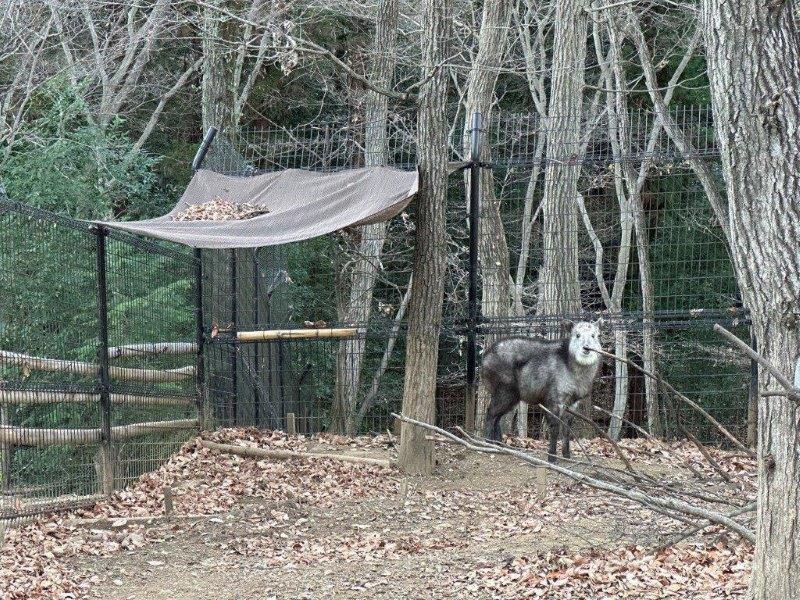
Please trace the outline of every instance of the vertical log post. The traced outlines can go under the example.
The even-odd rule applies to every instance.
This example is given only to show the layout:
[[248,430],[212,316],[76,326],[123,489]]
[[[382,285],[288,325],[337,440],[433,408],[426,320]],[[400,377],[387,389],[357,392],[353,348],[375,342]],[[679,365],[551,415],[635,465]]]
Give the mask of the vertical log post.
[[294,412],[290,412],[286,414],[286,428],[288,436],[293,437],[297,435],[297,425],[296,416]]
[[467,431],[473,432],[475,428],[475,417],[477,392],[476,381],[476,361],[477,357],[476,338],[478,319],[478,266],[479,222],[480,200],[479,196],[480,184],[480,171],[481,135],[482,117],[481,113],[476,112],[471,115],[470,177],[469,222],[469,275],[468,308],[467,360],[466,371],[467,393],[465,411],[465,427]]
[[204,346],[203,285],[202,252],[200,248],[194,249],[195,269],[195,286],[196,290],[195,307],[196,333],[195,331],[197,349],[196,362],[196,378],[197,412],[199,427],[201,430],[206,428],[206,399]]
[[99,226],[94,230],[96,237],[96,275],[98,318],[98,389],[100,397],[101,413],[101,443],[96,459],[96,466],[100,480],[102,492],[107,495],[113,493],[115,487],[116,473],[116,459],[111,436],[112,417],[111,412],[109,365],[107,270],[107,254],[106,243],[108,232],[105,227]]

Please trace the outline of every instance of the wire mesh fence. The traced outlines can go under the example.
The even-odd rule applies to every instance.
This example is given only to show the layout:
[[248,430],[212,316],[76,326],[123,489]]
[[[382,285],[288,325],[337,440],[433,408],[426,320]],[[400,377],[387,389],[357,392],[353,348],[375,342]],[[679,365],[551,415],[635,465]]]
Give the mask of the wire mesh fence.
[[[0,470],[6,519],[32,511],[46,498],[70,502],[112,490],[157,465],[201,427],[244,426],[290,429],[303,433],[331,430],[349,434],[387,430],[402,400],[415,207],[388,222],[345,230],[303,242],[265,248],[192,252],[5,201],[0,203],[0,289],[4,290],[0,310]],[[480,227],[477,238],[478,321],[469,320],[470,252],[468,126],[457,122],[452,129],[446,246],[448,269],[438,365],[437,420],[444,427],[466,424],[486,409],[468,401],[468,337],[473,327],[479,353],[497,338],[514,335],[555,335],[564,319],[605,318],[605,348],[663,376],[743,439],[752,432],[752,366],[727,350],[710,329],[714,322],[724,323],[746,338],[748,333],[725,242],[697,166],[715,174],[718,162],[709,110],[689,107],[670,113],[685,137],[681,149],[660,130],[659,120],[649,112],[631,112],[622,131],[603,114],[556,120],[529,115],[499,115],[485,123],[479,185]],[[238,176],[290,168],[330,171],[373,164],[415,168],[414,123],[411,115],[393,115],[375,143],[375,126],[351,118],[300,127],[249,128],[216,136],[203,167]],[[717,430],[636,370],[608,361],[594,387],[591,415],[600,428],[608,429],[615,411],[622,417],[620,434],[634,436],[657,417],[660,435],[680,438],[685,430],[708,442],[721,442]],[[559,157],[546,150],[549,132],[556,124],[576,126],[576,146]],[[534,407],[509,425],[534,437],[542,433],[541,416]],[[198,310],[202,316],[202,343],[198,344]]]
[[3,246],[0,261],[0,285],[4,291],[0,308],[0,479],[3,496],[0,518],[4,521],[63,505],[75,505],[117,488],[161,463],[198,427],[195,370],[193,262],[186,251],[165,247],[5,200],[0,203],[0,226]]

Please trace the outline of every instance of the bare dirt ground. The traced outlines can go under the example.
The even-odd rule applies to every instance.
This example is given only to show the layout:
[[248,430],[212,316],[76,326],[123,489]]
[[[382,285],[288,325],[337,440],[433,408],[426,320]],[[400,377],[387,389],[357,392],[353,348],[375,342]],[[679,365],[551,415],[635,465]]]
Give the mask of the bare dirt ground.
[[[439,464],[434,477],[405,477],[394,469],[327,461],[263,461],[217,454],[191,443],[166,465],[104,505],[9,533],[0,567],[28,577],[8,598],[192,599],[395,598],[739,598],[747,587],[750,549],[716,531],[668,550],[654,550],[682,525],[629,503],[550,474],[545,482],[542,473],[508,457],[477,455],[446,445],[438,445]],[[282,435],[230,429],[212,436],[219,441],[255,446],[393,457],[395,451],[389,438],[288,440]],[[174,490],[175,517],[144,522],[141,517],[163,514],[163,484]],[[628,452],[641,454],[639,464],[654,471],[664,468],[657,453],[632,446]],[[25,545],[30,559],[21,565],[9,558],[9,549]],[[599,441],[587,443],[596,460],[610,461],[608,451]],[[31,542],[42,546],[36,553],[30,549]]]

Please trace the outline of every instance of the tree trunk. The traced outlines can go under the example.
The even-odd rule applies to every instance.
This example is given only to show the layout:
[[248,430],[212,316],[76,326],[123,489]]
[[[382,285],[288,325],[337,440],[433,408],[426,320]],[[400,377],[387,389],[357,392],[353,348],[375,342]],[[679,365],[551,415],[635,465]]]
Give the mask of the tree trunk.
[[[506,236],[500,209],[500,200],[495,193],[495,184],[492,169],[483,169],[480,180],[480,187],[479,266],[482,284],[481,315],[490,320],[509,316],[510,303],[509,258]],[[490,113],[494,103],[495,88],[499,70],[505,57],[512,4],[511,0],[499,0],[492,2],[484,2],[478,44],[478,50],[471,67],[465,104],[464,155],[469,156],[471,115],[476,112],[482,113],[485,123],[491,123]],[[488,390],[481,383],[476,404],[476,429],[481,432],[489,400]],[[483,141],[481,160],[487,163],[491,160],[489,142]],[[465,179],[466,200],[469,207],[470,174],[467,170]],[[485,347],[494,342],[498,336],[494,334],[487,334],[484,339]]]
[[233,99],[229,92],[228,69],[224,46],[220,42],[222,35],[220,20],[219,0],[210,0],[203,10],[203,31],[202,40],[203,54],[201,92],[201,103],[203,130],[207,131],[209,127],[214,126],[222,129],[228,127],[231,123],[231,111]]
[[[356,233],[359,239],[357,251],[350,277],[347,301],[344,311],[344,321],[348,324],[368,325],[371,314],[373,294],[387,229],[386,221],[359,227]],[[359,337],[354,339],[341,342],[337,356],[337,373],[331,429],[336,433],[355,434],[355,421],[366,340]],[[380,0],[377,7],[376,24],[370,80],[377,89],[389,89],[394,74],[399,6],[398,0]],[[388,148],[387,131],[388,98],[384,95],[370,90],[366,93],[365,118],[365,167],[386,165]]]
[[[413,263],[413,282],[409,307],[406,364],[402,413],[423,422],[433,423],[435,418],[435,400],[439,336],[440,332],[446,267],[445,222],[447,187],[447,137],[446,114],[447,81],[444,69],[440,66],[446,58],[448,34],[447,0],[423,0],[421,8],[423,78],[430,76],[420,88],[418,122],[418,167],[421,179],[417,202],[417,222]],[[398,463],[407,473],[430,473],[434,465],[434,445],[427,440],[425,429],[405,424],[402,429]]]
[[[745,307],[749,309],[759,352],[792,382],[800,352],[798,301],[800,297],[800,107],[797,94],[800,89],[800,35],[793,1],[779,0],[766,4],[752,0],[703,0],[701,15],[706,43],[712,105],[727,191],[732,258]],[[758,413],[758,443],[759,465],[756,543],[751,591],[755,600],[788,600],[800,597],[800,442],[796,404],[784,397],[761,398]],[[775,379],[762,369],[761,390],[778,391]]]
[[547,329],[549,337],[559,337],[562,332],[558,322],[560,317],[571,317],[580,313],[581,305],[578,263],[578,230],[576,202],[580,172],[580,164],[586,43],[588,19],[586,0],[566,0],[556,3],[555,12],[551,87],[548,111],[546,163],[543,201],[542,205],[543,227],[542,235],[543,263],[539,274],[537,314],[552,319]]
[[547,122],[548,136],[543,209],[543,230],[544,258],[539,280],[538,314],[546,316],[575,315],[580,312],[580,288],[578,268],[577,212],[575,205],[580,167],[578,160],[581,137],[587,26],[586,2],[582,0],[564,0],[556,5],[554,24],[554,42],[549,113]]
[[[632,203],[634,214],[634,223],[640,282],[643,317],[643,325],[642,338],[643,342],[642,365],[645,370],[651,373],[655,373],[657,368],[655,362],[655,333],[652,326],[654,309],[654,294],[649,253],[649,234],[641,194],[637,194]],[[663,437],[663,429],[659,407],[657,382],[648,376],[644,381],[647,424],[650,434],[656,437]]]

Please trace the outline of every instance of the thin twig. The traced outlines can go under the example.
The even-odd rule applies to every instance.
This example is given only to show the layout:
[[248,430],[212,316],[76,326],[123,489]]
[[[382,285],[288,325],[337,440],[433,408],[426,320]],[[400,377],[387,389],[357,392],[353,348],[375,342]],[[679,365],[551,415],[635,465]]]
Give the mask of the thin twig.
[[[622,417],[618,417],[622,422],[627,424],[634,428],[639,433],[646,437],[647,439],[656,443],[660,446],[663,451],[674,457],[681,459],[688,470],[695,476],[699,478],[704,478],[704,475],[697,470],[690,462],[688,458],[684,457],[677,453],[673,452],[669,446],[661,440],[653,436],[643,428],[629,420]],[[613,418],[614,416],[611,412],[595,405],[593,408],[606,414]]]
[[616,442],[611,439],[599,426],[590,419],[581,414],[566,407],[565,410],[589,425],[602,437],[611,444],[614,451],[619,458],[633,477],[637,479],[650,478],[640,474],[635,470],[625,454]]
[[684,426],[679,425],[680,430],[693,444],[700,452],[715,471],[728,483],[732,483],[730,476],[726,473],[715,459],[711,455],[705,447],[701,444],[697,438],[683,427]]
[[[658,547],[656,551],[661,551],[671,546],[673,546],[688,538],[713,525],[713,523],[706,523],[683,532],[676,538]],[[752,503],[728,514],[728,517],[733,518],[754,511],[756,508],[756,503]]]

